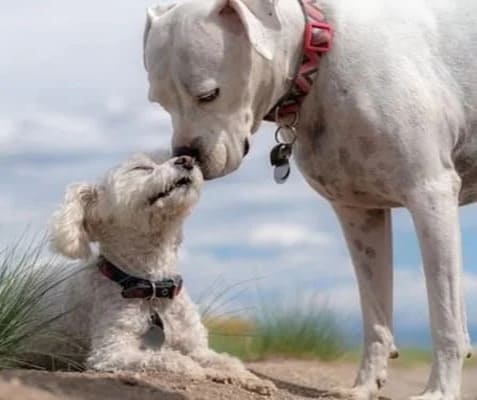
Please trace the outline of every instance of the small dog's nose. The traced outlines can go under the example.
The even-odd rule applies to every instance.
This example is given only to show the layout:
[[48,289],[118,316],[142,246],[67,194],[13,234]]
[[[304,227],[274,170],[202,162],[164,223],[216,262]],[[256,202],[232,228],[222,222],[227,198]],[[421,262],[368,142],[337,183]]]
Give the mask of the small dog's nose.
[[195,162],[193,158],[189,156],[179,156],[181,157],[177,157],[174,163],[176,165],[177,165],[181,166],[187,170],[192,170],[194,167]]

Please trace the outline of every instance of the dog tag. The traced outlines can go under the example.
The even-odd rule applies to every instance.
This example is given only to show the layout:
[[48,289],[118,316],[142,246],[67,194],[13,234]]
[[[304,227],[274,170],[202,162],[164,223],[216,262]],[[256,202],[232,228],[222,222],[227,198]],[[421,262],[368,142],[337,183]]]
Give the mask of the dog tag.
[[292,149],[291,145],[285,144],[279,144],[273,148],[270,155],[270,161],[272,166],[276,167],[285,164],[289,163],[289,158],[291,157]]
[[289,144],[279,144],[273,148],[270,155],[270,161],[274,169],[274,179],[277,184],[282,184],[286,182],[290,175],[291,169],[289,160],[291,156],[292,152],[292,146]]
[[275,167],[274,172],[274,179],[277,184],[284,184],[290,176],[291,170],[289,163],[287,163],[280,166]]
[[142,336],[143,348],[156,349],[156,350],[160,349],[163,345],[165,341],[164,325],[161,319],[157,313],[154,313],[151,317],[149,330]]

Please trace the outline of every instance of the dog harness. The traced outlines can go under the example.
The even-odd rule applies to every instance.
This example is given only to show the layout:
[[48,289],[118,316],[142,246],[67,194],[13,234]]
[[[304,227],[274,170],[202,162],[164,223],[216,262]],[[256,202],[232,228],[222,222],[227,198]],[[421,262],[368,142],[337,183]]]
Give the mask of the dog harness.
[[172,300],[181,292],[183,285],[183,280],[181,276],[177,275],[169,279],[165,279],[160,281],[151,281],[129,275],[118,268],[101,255],[97,264],[99,269],[103,275],[122,286],[122,296],[125,298],[140,298],[150,300],[156,298],[167,298]]
[[318,75],[320,62],[323,55],[327,53],[331,50],[334,33],[333,27],[326,21],[323,13],[317,4],[317,0],[299,0],[304,12],[306,21],[304,37],[304,45],[303,54],[295,76],[295,78],[289,91],[285,94],[265,117],[265,121],[277,122],[278,117],[293,115],[297,116],[301,105],[310,91],[314,81]]

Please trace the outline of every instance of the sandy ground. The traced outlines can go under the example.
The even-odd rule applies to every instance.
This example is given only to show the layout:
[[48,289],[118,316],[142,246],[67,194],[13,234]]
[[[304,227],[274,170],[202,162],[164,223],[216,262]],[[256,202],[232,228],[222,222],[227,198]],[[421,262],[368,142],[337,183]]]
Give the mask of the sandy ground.
[[[341,363],[326,364],[317,362],[288,361],[271,361],[249,364],[250,369],[258,374],[274,381],[279,390],[270,397],[265,397],[245,391],[235,386],[201,381],[191,381],[182,377],[167,374],[141,375],[126,374],[54,373],[27,371],[5,371],[0,373],[0,400],[261,400],[271,399],[276,400],[306,400],[323,398],[325,391],[344,384],[349,386],[352,382],[356,365]],[[407,399],[409,395],[418,393],[424,385],[427,378],[428,369],[424,367],[400,367],[391,369],[389,382],[383,393],[383,398],[396,400]],[[465,368],[464,400],[477,400],[477,366]]]

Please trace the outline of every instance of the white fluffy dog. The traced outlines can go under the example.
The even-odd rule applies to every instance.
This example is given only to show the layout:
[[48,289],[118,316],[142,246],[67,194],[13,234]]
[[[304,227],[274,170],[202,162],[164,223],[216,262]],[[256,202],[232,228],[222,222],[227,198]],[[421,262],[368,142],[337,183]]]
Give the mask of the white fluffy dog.
[[[101,185],[79,184],[69,188],[62,208],[53,215],[51,230],[53,248],[65,256],[75,259],[89,259],[85,269],[73,278],[68,286],[65,307],[74,310],[68,314],[67,327],[82,340],[88,350],[86,365],[92,369],[104,371],[148,371],[165,370],[198,378],[208,377],[217,380],[235,382],[250,390],[268,393],[272,384],[260,380],[246,370],[238,359],[216,353],[208,348],[208,336],[197,309],[184,289],[176,268],[183,222],[199,198],[203,178],[192,158],[185,156],[168,160],[162,155],[154,158],[143,154],[134,156],[117,168],[111,171]],[[99,257],[92,257],[91,242],[99,243]]]

